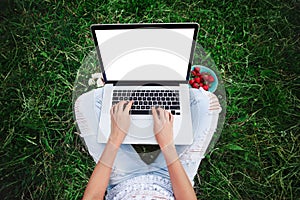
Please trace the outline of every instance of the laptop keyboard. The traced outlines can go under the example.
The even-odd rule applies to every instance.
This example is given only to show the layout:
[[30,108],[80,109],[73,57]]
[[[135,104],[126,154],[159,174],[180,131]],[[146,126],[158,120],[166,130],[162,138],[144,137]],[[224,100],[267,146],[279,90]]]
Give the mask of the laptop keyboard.
[[174,115],[180,115],[180,107],[179,90],[113,90],[112,105],[116,104],[120,101],[129,101],[133,100],[134,102],[131,108],[130,113],[130,114],[139,115],[151,115],[152,113],[151,108],[154,107],[160,107],[171,112]]

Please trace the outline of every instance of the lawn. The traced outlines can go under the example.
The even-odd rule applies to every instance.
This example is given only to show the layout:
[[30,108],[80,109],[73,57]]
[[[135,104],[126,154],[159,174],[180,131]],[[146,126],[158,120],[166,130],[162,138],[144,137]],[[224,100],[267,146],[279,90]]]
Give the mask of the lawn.
[[177,1],[132,0],[94,1],[83,0],[71,1],[47,0],[15,1],[1,0],[0,35],[1,40],[0,61],[0,127],[1,132],[0,141],[0,195],[1,199],[80,199],[94,167],[94,163],[82,144],[74,124],[72,109],[72,90],[77,71],[86,55],[94,47],[89,28],[92,23],[195,22],[201,24],[197,40],[213,58],[225,84],[227,96],[227,114],[222,135],[214,148],[201,163],[195,187],[199,199],[300,199],[300,127],[300,108],[299,104],[300,72],[300,2],[295,0],[285,1],[276,0],[236,1],[203,0]]

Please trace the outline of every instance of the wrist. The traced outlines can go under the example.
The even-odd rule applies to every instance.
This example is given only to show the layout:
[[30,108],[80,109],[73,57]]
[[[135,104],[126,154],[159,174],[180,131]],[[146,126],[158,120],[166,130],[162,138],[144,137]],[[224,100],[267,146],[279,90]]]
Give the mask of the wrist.
[[162,152],[164,153],[166,151],[173,149],[175,149],[175,145],[173,140],[168,139],[167,142],[158,141],[158,143]]
[[174,144],[172,144],[174,143],[170,144],[161,149],[162,152],[164,156],[167,166],[171,165],[173,163],[177,160],[179,159],[176,149]]
[[121,145],[123,140],[116,138],[115,138],[111,136],[110,136],[108,140],[106,145],[109,146],[107,145],[111,145],[114,146],[116,149],[120,149],[119,148]]
[[99,163],[101,163],[106,166],[110,168],[112,168],[114,161],[115,157],[117,154],[119,147],[118,147],[109,140],[108,140],[105,147],[104,151],[103,151],[101,156],[98,162]]
[[112,130],[112,131],[109,138],[108,142],[109,142],[116,146],[116,147],[120,147],[120,146],[124,140],[126,135],[125,134],[125,133],[118,129],[114,129],[116,130]]
[[177,153],[174,143],[171,143],[163,147],[161,147],[161,150],[164,156],[167,156],[171,153],[176,153],[177,155]]

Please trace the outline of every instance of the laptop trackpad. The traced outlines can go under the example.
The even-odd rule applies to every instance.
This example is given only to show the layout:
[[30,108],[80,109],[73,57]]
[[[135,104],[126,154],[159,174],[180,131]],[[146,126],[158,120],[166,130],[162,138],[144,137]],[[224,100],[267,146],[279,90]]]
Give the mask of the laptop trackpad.
[[140,128],[149,128],[150,126],[153,127],[153,119],[132,119],[132,124],[130,125],[136,126]]
[[154,136],[153,131],[153,119],[132,119],[130,128],[128,134],[129,136],[140,139],[148,139]]

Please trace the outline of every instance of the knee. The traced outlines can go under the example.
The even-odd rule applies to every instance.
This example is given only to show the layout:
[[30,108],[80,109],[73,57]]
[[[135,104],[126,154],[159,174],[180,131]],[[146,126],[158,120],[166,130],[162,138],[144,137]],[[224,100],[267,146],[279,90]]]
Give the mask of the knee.
[[[84,105],[92,105],[92,102],[90,101],[94,101],[97,104],[101,103],[102,101],[103,88],[98,88],[82,94],[75,100],[75,108],[79,108],[81,105],[83,101],[84,103]],[[90,102],[90,104],[87,104],[87,102]]]
[[219,103],[219,100],[216,95],[210,92],[203,90],[205,89],[199,88],[201,89],[190,89],[190,99],[191,105],[196,104],[201,104],[202,109],[206,108],[206,110],[221,110],[221,107]]
[[[88,97],[90,96],[89,93],[93,91],[91,91],[80,95],[75,101],[74,105],[75,111],[79,111],[83,104],[84,104],[89,100],[92,100]],[[84,101],[85,103],[83,103]]]
[[204,89],[196,89],[192,88],[191,90],[190,88],[190,101],[191,107],[195,107],[192,109],[196,109],[195,106],[200,108],[201,106],[201,110],[208,110],[210,101],[209,100],[209,96],[206,94],[209,92],[202,90]]

